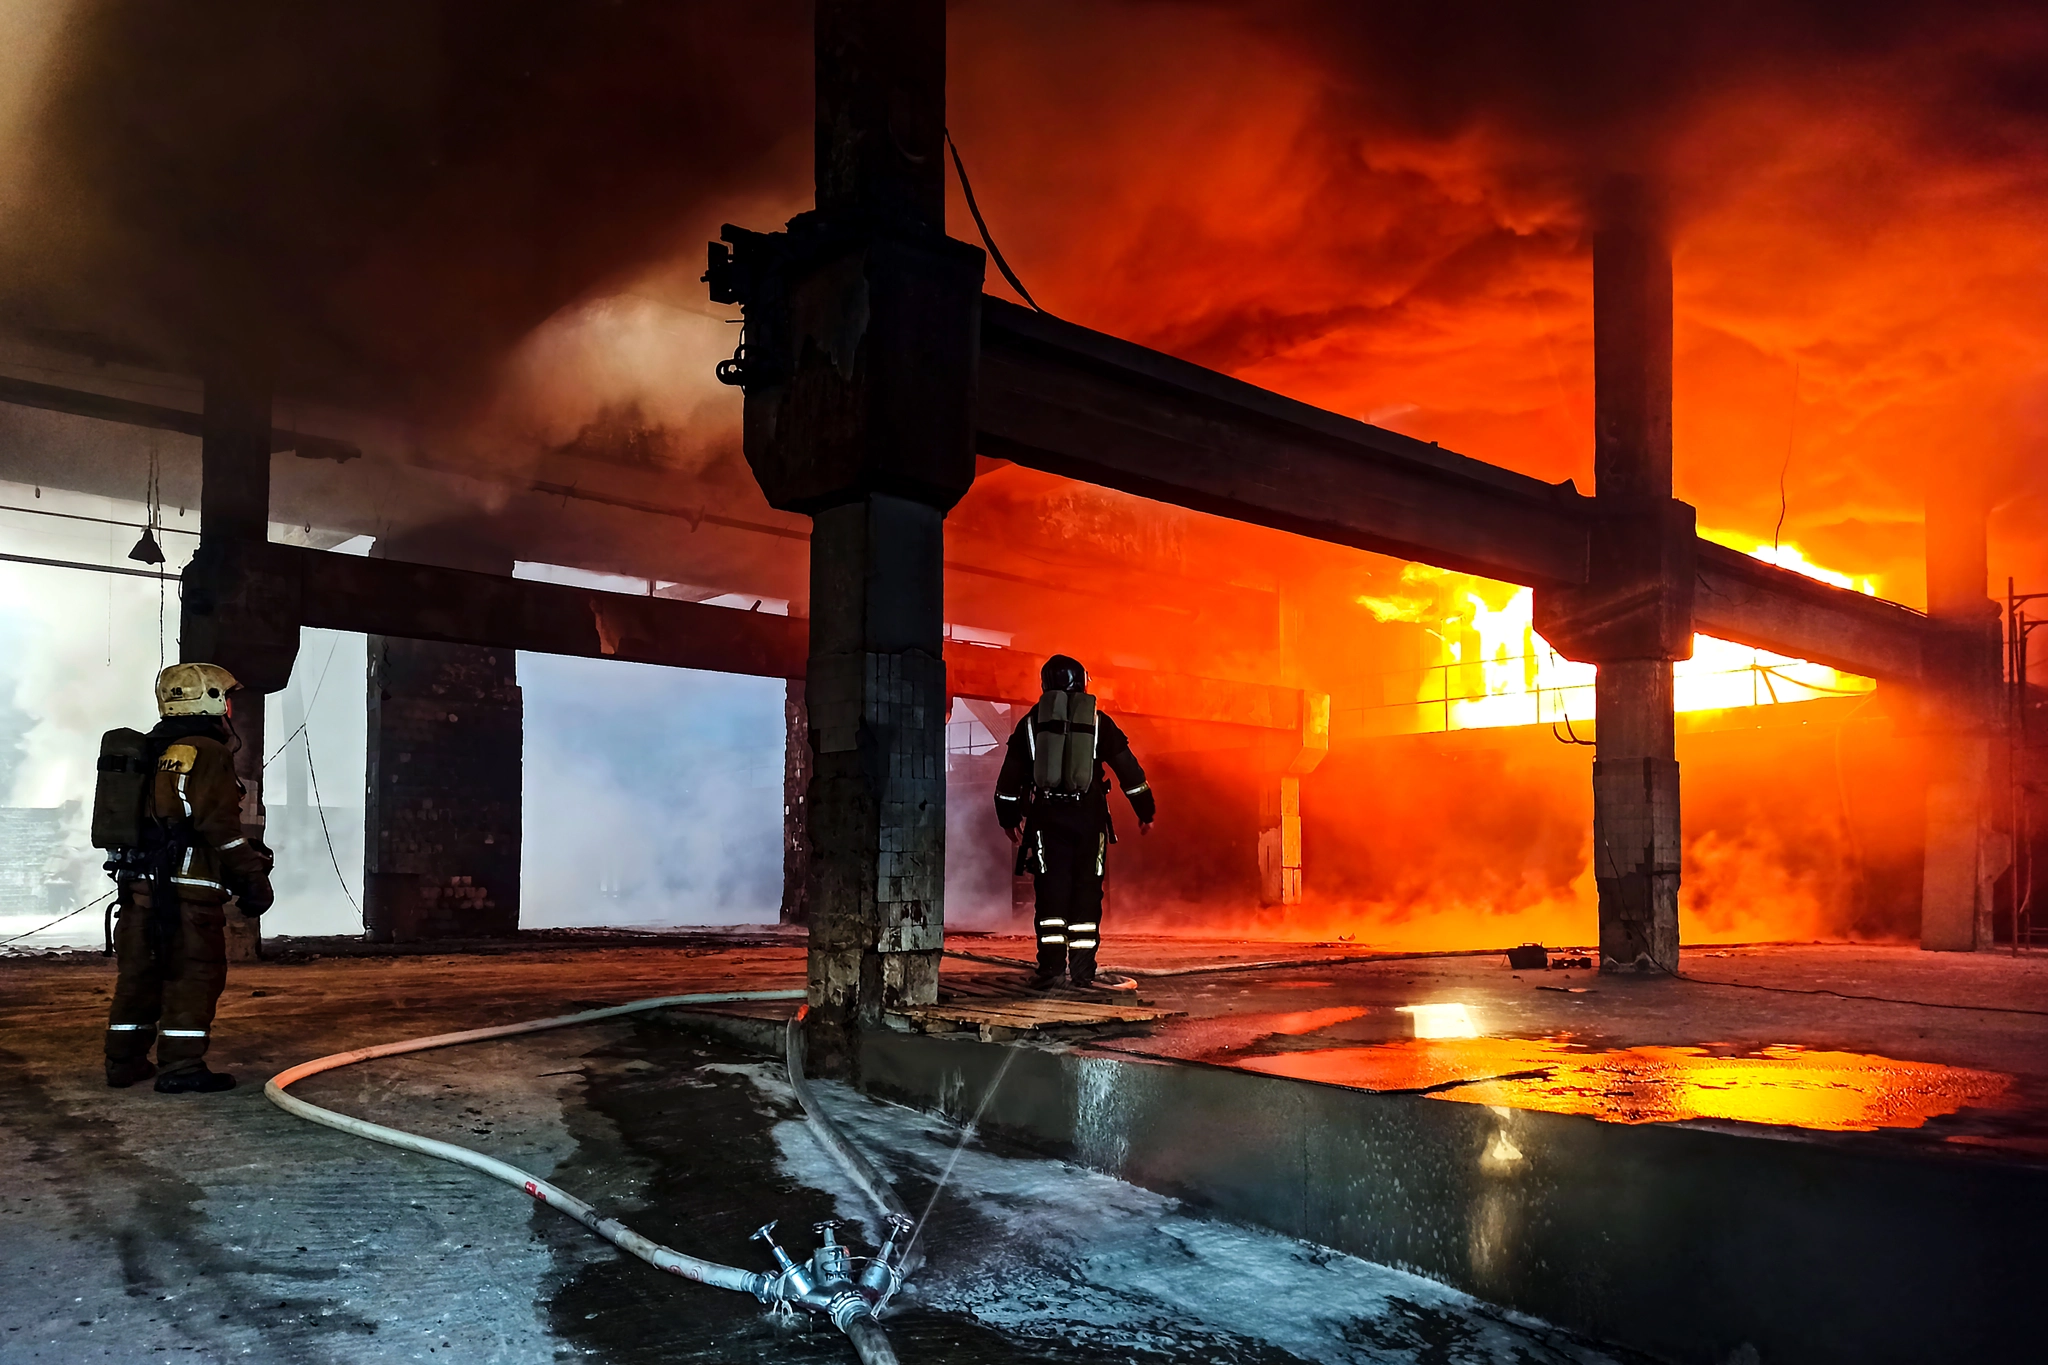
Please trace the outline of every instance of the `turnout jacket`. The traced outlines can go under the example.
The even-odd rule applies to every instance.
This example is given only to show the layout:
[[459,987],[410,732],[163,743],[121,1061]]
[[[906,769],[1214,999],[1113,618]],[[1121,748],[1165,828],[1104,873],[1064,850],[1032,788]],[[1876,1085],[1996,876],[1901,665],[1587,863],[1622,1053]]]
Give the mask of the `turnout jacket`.
[[1035,751],[1032,727],[1039,713],[1036,707],[1025,715],[1011,735],[995,790],[996,814],[1005,831],[1019,827],[1092,839],[1105,834],[1115,841],[1108,803],[1109,786],[1106,770],[1113,772],[1141,824],[1151,822],[1157,813],[1154,795],[1126,736],[1109,716],[1097,713],[1093,779],[1083,793],[1040,792],[1035,781]]
[[[182,900],[215,905],[268,880],[272,860],[267,850],[245,837],[240,817],[243,787],[236,776],[230,749],[215,733],[196,732],[174,720],[161,723],[151,734],[152,748],[161,750],[143,814],[162,823],[178,847],[170,874]],[[120,873],[123,883],[148,879],[148,873],[139,869]]]

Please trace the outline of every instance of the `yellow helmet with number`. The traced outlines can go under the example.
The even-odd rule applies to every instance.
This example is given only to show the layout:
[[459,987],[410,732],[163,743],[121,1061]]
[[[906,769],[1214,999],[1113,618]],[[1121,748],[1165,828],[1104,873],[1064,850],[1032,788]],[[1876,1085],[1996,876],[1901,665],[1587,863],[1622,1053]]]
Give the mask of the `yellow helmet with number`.
[[154,689],[161,717],[196,715],[223,716],[227,713],[227,695],[241,686],[231,673],[223,667],[209,663],[180,663],[162,669]]

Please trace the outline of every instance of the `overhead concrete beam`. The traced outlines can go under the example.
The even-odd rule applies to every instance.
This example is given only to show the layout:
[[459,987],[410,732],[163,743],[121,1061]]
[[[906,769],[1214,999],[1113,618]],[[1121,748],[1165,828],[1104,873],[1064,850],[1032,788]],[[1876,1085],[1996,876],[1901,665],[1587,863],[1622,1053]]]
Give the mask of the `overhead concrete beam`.
[[[1584,583],[1592,502],[1566,487],[1551,485],[1300,403],[1096,332],[984,296],[981,369],[976,421],[981,450],[1028,466],[1229,518],[1525,585]],[[1925,652],[1943,647],[1924,615],[1895,603],[1838,588],[1700,539],[1695,619],[1701,632],[1886,681],[1919,682]],[[0,402],[197,436],[202,422],[197,411],[0,375]],[[796,540],[808,540],[808,532],[534,481],[532,491]],[[356,448],[329,437],[279,428],[271,446],[342,459]],[[983,573],[977,566],[949,563],[950,570]]]
[[[192,436],[203,436],[204,417],[199,412],[89,391],[0,375],[0,402]],[[310,458],[323,458],[344,461],[361,456],[361,450],[348,442],[277,427],[270,435],[271,452],[296,451]]]
[[681,601],[590,590],[471,571],[273,546],[281,561],[288,554],[301,578],[302,624],[311,627],[772,677],[802,677],[804,669],[806,629],[803,620]]
[[[1208,369],[991,297],[985,297],[976,421],[980,452],[1042,470],[1211,514],[1526,586],[1575,587],[1586,584],[1596,509],[1570,485],[1553,485],[1286,398]],[[1885,680],[1918,681],[1929,624],[1920,612],[1833,586],[1698,539],[1695,625],[1703,633]]]
[[1586,577],[1588,534],[1578,493],[1303,403],[1195,365],[992,297],[984,297],[976,424],[980,453],[1191,509],[1518,584],[1578,584]]
[[[383,558],[368,558],[271,543],[223,569],[238,583],[191,582],[195,599],[222,598],[244,580],[264,579],[257,597],[305,627],[794,680],[805,677],[808,627],[804,619],[672,599],[602,591]],[[1124,714],[1286,731],[1301,729],[1303,701],[1300,689],[1144,670],[1120,669],[1098,674],[1094,688],[1104,702]],[[1021,702],[1037,697],[1039,657],[1023,651],[948,641],[944,648],[950,695],[993,701]]]
[[1702,633],[1889,682],[1916,683],[1923,679],[1930,645],[1939,648],[1940,630],[1921,613],[1889,601],[1839,587],[1771,565],[1724,546],[1701,539],[1697,546],[1694,625]]

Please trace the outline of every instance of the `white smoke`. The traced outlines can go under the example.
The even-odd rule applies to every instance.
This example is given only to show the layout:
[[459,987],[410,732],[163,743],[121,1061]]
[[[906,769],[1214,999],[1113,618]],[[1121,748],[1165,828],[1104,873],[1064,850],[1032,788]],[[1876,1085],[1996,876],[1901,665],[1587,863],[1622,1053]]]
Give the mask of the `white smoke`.
[[[522,924],[533,926],[773,922],[781,899],[782,682],[522,653],[518,668],[526,705]],[[118,725],[145,729],[154,722],[153,677],[177,652],[176,582],[0,560],[0,805],[33,808],[37,820],[60,822],[61,834],[43,872],[47,895],[32,906],[15,897],[0,918],[0,939],[33,929],[106,890],[100,854],[89,845],[89,804],[100,735]],[[280,900],[263,922],[269,936],[360,932],[366,733],[364,636],[306,630],[289,687],[267,700],[266,797]],[[142,570],[125,556],[140,532],[69,516],[141,523],[142,504],[0,482],[0,520],[0,553]],[[98,944],[100,916],[91,910],[32,940],[35,947]],[[167,573],[181,570],[195,538],[166,532]],[[334,548],[364,554],[370,542],[360,539]]]
[[[107,890],[99,853],[89,843],[89,806],[101,733],[112,727],[152,725],[155,713],[152,686],[164,650],[174,659],[178,601],[175,582],[0,560],[0,780],[0,804],[41,812],[56,827],[53,847],[17,850],[10,862],[19,877],[41,879],[41,886],[10,886],[6,913],[0,913],[0,939],[24,932]],[[11,556],[148,570],[125,557],[140,532],[94,520],[140,522],[141,505],[0,481],[0,550]],[[102,929],[96,912],[75,917],[58,932],[65,942],[98,943]],[[196,542],[191,536],[162,535],[168,573],[179,570]]]
[[783,682],[603,660],[522,654],[518,663],[526,716],[522,923],[529,926],[769,923],[777,918],[782,886]]

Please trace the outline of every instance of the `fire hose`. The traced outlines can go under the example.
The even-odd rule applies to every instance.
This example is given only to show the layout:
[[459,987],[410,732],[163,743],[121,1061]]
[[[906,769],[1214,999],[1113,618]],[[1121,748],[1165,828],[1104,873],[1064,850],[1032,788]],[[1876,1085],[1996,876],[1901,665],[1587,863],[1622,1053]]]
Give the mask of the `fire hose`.
[[912,1224],[895,1193],[817,1106],[802,1072],[803,1056],[797,1016],[791,1023],[786,1060],[789,1078],[816,1136],[863,1191],[881,1207],[891,1231],[873,1257],[856,1257],[835,1238],[836,1220],[816,1225],[823,1241],[808,1262],[797,1262],[773,1240],[774,1221],[753,1234],[771,1250],[780,1268],[774,1273],[754,1272],[694,1257],[652,1241],[542,1178],[467,1147],[360,1120],[289,1095],[288,1087],[307,1077],[372,1059],[585,1024],[665,1007],[803,999],[803,990],[710,993],[651,998],[570,1015],[398,1041],[329,1055],[286,1069],[266,1083],[265,1097],[290,1114],[349,1134],[458,1164],[511,1184],[657,1268],[697,1282],[750,1294],[781,1312],[802,1308],[830,1318],[850,1341],[864,1365],[897,1365],[897,1357],[876,1319],[902,1284],[903,1268],[891,1260]]

